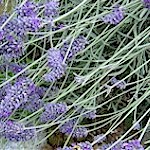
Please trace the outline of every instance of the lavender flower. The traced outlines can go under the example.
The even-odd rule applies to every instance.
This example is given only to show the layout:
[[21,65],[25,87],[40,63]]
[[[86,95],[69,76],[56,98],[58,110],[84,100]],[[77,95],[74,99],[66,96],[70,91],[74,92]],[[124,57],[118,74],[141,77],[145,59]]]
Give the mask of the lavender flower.
[[79,108],[77,107],[74,108],[77,109],[77,112],[80,113],[86,113],[84,114],[82,116],[89,119],[95,119],[96,117],[96,110],[91,111],[87,113],[84,112],[90,111],[89,110],[84,108],[84,107]]
[[102,136],[105,134],[100,134],[95,136],[94,137],[94,141],[98,140],[98,143],[101,143],[106,140],[106,136],[102,138]]
[[62,114],[68,111],[66,110],[68,109],[66,103],[61,102],[59,103],[49,103],[45,104],[44,108],[44,112],[42,113],[40,117],[40,121],[44,123],[49,121],[53,121],[54,120]]
[[49,72],[44,75],[44,80],[47,82],[52,82],[56,81],[56,80],[61,78],[65,73],[65,72],[64,68],[58,68],[57,70],[53,69]]
[[16,74],[23,70],[25,67],[26,66],[22,64],[20,65],[16,63],[9,63],[8,65],[8,69],[12,71],[12,72]]
[[52,48],[48,50],[48,54],[47,59],[48,57],[48,66],[52,68],[60,68],[62,65],[64,57],[62,56],[60,50],[54,49],[56,48]]
[[145,7],[149,9],[150,9],[150,0],[142,0],[144,4]]
[[[125,149],[121,149],[122,144],[122,140],[121,142],[112,147],[110,150],[127,150]],[[104,144],[100,147],[100,150],[105,150],[110,147],[113,143],[111,142],[112,143]]]
[[[0,48],[0,54],[4,56],[7,59],[18,58],[24,54],[24,42],[27,37],[27,32],[34,32],[40,29],[41,27],[42,19],[38,17],[37,16],[37,6],[33,3],[29,1],[27,1],[20,9],[18,6],[17,12],[18,14],[17,18],[12,18],[5,26],[0,32],[0,45],[2,45]],[[2,14],[0,17],[0,25],[1,27],[8,18],[10,16],[6,14]]]
[[96,110],[94,110],[85,114],[83,114],[83,117],[90,119],[95,119],[96,117]]
[[25,67],[25,65],[21,64],[19,64],[11,62],[4,62],[6,63],[2,64],[1,63],[0,70],[5,72],[6,70],[6,68],[13,73],[16,74],[23,70]]
[[[123,81],[116,85],[117,88],[121,89],[125,89],[126,87],[126,83],[127,82]],[[114,77],[113,78],[112,77],[110,81],[112,85],[113,84],[115,84],[120,81],[118,80]]]
[[20,21],[20,27],[22,24],[23,28],[22,30],[24,30],[24,32],[33,32],[38,31],[41,27],[42,22],[41,18],[34,16],[36,17],[31,17],[33,16],[29,17],[26,17],[20,18],[19,23]]
[[36,94],[33,94],[28,97],[28,101],[21,104],[20,109],[22,109],[30,112],[34,112],[38,110],[44,106],[44,102],[42,99],[41,100],[39,95],[35,93]]
[[22,5],[24,6],[20,7],[17,7],[16,10],[18,17],[25,17],[36,16],[37,14],[38,7],[37,6],[35,3],[28,0]]
[[35,91],[36,89],[36,93],[38,93],[39,97],[42,98],[46,92],[48,88],[43,86],[39,87],[36,87]]
[[44,16],[48,19],[48,18],[52,18],[57,16],[58,14],[59,3],[58,0],[53,0],[49,1],[46,3],[45,4]]
[[[36,87],[36,93],[38,93],[38,94],[41,98],[47,93],[47,96],[50,97],[51,97],[57,94],[59,90],[58,87],[54,86],[53,86],[49,89],[47,88],[49,87],[40,86],[42,87]],[[47,90],[49,90],[48,93],[47,92]]]
[[[19,29],[17,25],[18,25],[18,21],[14,18],[15,19],[10,20],[2,30],[1,29],[0,36],[0,46],[1,44],[0,50],[0,54],[6,57],[7,58],[17,58],[21,56],[23,54],[24,50],[23,44],[22,37],[21,37],[17,35],[18,29]],[[6,14],[2,14],[0,17],[1,21],[0,22],[0,26],[7,20],[9,16]]]
[[[1,38],[2,36],[1,41],[2,39],[4,43],[5,41],[7,42],[8,38],[10,41],[10,37],[13,37],[15,39],[24,42],[22,41],[26,38],[25,34],[26,35],[22,21],[19,20],[21,19],[15,18],[14,18],[10,20],[1,31]],[[6,14],[2,14],[4,15],[1,15],[0,19],[2,19],[2,21],[0,23],[1,26],[8,18],[10,16]]]
[[132,140],[128,142],[125,142],[123,143],[121,148],[127,150],[131,150],[135,149],[140,150],[144,150],[144,147],[141,145],[139,140]]
[[[143,146],[139,143],[141,142],[137,140],[132,140],[128,142],[122,142],[122,141],[110,149],[111,150],[135,150],[133,149],[138,150],[144,150]],[[109,143],[107,144],[103,144],[100,148],[100,150],[105,150],[110,147],[113,143]]]
[[76,127],[74,131],[73,132],[72,137],[79,138],[87,137],[88,133],[87,128],[83,127]]
[[[22,21],[19,20],[21,19],[16,18],[12,18],[5,26],[1,31],[1,35],[3,35],[3,39],[5,38],[6,41],[7,39],[7,37],[13,37],[17,40],[21,41],[21,40],[25,39],[25,33],[26,35]],[[1,21],[0,22],[0,26],[2,26],[5,21],[9,18],[9,15],[7,14],[2,14],[0,17]],[[2,41],[2,38],[1,39]]]
[[6,118],[10,116],[15,110],[19,108],[21,104],[28,101],[28,96],[33,92],[35,88],[34,86],[35,86],[33,82],[30,79],[26,78],[19,78],[15,83],[14,85],[10,86],[10,88],[8,88],[6,92],[6,96],[2,100],[0,104],[0,118]]
[[11,85],[12,84],[7,83],[9,84],[4,85],[0,90],[0,101],[1,103],[1,99],[2,101],[6,95],[7,90],[10,89]]
[[7,122],[2,122],[2,121],[0,122],[1,136],[2,136],[9,140],[14,142],[21,141],[25,141],[29,140],[35,136],[35,130],[33,129],[25,129],[24,125],[21,124],[17,122],[9,120],[5,121]]
[[87,129],[84,127],[75,127],[75,130],[74,127],[76,123],[76,120],[74,119],[75,120],[71,120],[65,123],[59,128],[60,132],[66,134],[66,135],[70,135],[72,132],[72,137],[77,138],[79,138],[86,137],[88,133]]
[[13,58],[17,58],[21,56],[22,56],[23,52],[24,54],[24,49],[22,41],[18,41],[18,40],[11,36],[7,37],[6,36],[5,40],[0,41],[1,46],[0,49],[0,54],[4,56],[5,58],[9,59]]
[[117,24],[121,22],[124,18],[124,12],[122,7],[118,6],[117,6],[113,9],[112,13],[108,14],[102,18],[102,21],[104,21],[104,23],[108,23],[116,25]]
[[0,26],[2,26],[9,17],[9,15],[5,13],[4,13],[0,15]]
[[49,48],[48,55],[48,65],[51,69],[52,70],[48,73],[44,75],[44,77],[45,81],[49,82],[56,81],[56,80],[61,78],[65,73],[66,68],[66,64],[63,63],[63,59],[64,59],[60,52],[60,50],[58,50],[51,48],[50,50]]
[[[86,44],[88,44],[88,43],[85,37],[84,36],[80,36],[75,39],[74,40],[72,44],[68,54],[67,57],[69,59],[73,57],[79,52],[85,48]],[[65,56],[70,46],[70,43],[69,42],[65,42],[63,46],[62,46],[60,50],[63,56]]]

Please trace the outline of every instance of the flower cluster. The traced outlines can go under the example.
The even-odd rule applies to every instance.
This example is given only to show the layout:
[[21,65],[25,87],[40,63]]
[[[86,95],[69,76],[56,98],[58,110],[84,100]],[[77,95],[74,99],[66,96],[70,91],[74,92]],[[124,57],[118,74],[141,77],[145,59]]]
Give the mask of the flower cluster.
[[39,17],[38,16],[38,12],[39,8],[38,7],[34,2],[28,1],[21,7],[18,7],[16,10],[17,14],[17,18],[20,24],[23,28],[24,32],[31,31],[37,31],[40,27],[42,22],[40,21],[43,20]]
[[79,138],[86,137],[88,134],[87,128],[83,127],[76,127],[74,128],[75,125],[77,120],[75,119],[71,120],[69,120],[69,121],[65,123],[59,128],[60,132],[65,134],[68,135],[72,134],[72,137],[77,138]]
[[61,102],[59,103],[48,103],[44,105],[44,112],[42,113],[40,117],[40,121],[44,123],[49,121],[53,121],[54,120],[62,114],[66,112],[67,112],[68,108],[66,104],[66,103]]
[[9,140],[14,142],[21,141],[26,141],[31,139],[31,138],[35,137],[35,133],[36,133],[34,129],[25,129],[24,125],[21,124],[17,122],[10,120],[8,120],[4,122],[2,120],[0,123],[1,136],[2,136]]
[[[84,113],[82,116],[89,119],[95,119],[96,117],[96,110],[91,110],[93,111],[88,112],[89,110],[84,108],[83,106],[82,108],[74,107],[78,110],[76,111],[81,114],[82,113]],[[86,112],[87,112],[87,113],[86,114]]]
[[122,7],[117,6],[113,9],[112,13],[108,14],[102,18],[102,21],[104,21],[104,23],[114,24],[115,25],[121,22],[124,18],[124,12]]
[[[112,85],[116,84],[116,87],[120,89],[125,89],[126,88],[126,82],[125,81],[122,81],[120,82],[120,80],[118,80],[114,77],[112,77],[110,81]],[[118,83],[119,81],[120,83]],[[117,83],[118,83],[118,84]]]
[[19,73],[21,71],[25,68],[25,65],[21,64],[19,64],[11,62],[6,62],[2,64],[1,63],[0,70],[1,71],[5,72],[7,70],[15,74]]
[[11,85],[12,84],[7,84],[3,86],[0,90],[0,103],[4,98],[8,89],[10,89]]
[[[27,38],[27,33],[30,32],[35,32],[39,30],[42,26],[43,21],[44,23],[44,18],[39,16],[38,15],[40,9],[38,4],[35,3],[28,0],[20,7],[19,5],[15,10],[17,14],[14,18],[10,19],[10,21],[4,26],[0,32],[0,46],[1,44],[0,51],[0,55],[2,55],[7,59],[18,58],[24,54],[24,43]],[[44,12],[45,17],[53,18],[54,17],[58,14],[58,2],[54,0],[49,2],[44,3]],[[2,26],[10,16],[11,15],[6,14],[2,14],[0,17],[0,26]]]
[[24,48],[23,43],[20,39],[16,39],[16,37],[12,36],[7,36],[7,35],[1,40],[0,41],[0,46],[1,44],[0,51],[0,55],[4,56],[3,57],[7,59],[16,58],[21,57],[24,52]]
[[[88,44],[88,43],[85,37],[80,35],[81,36],[79,36],[76,38],[74,40],[71,45],[71,48],[69,49],[70,45],[70,43],[69,42],[65,42],[61,48],[60,49],[61,52],[64,57],[65,57],[66,53],[67,54],[67,58],[68,60],[73,57],[79,52],[85,48],[86,44]],[[68,51],[68,49],[69,50],[69,54]]]
[[51,48],[50,50],[49,48],[48,55],[48,65],[51,69],[51,71],[44,75],[44,77],[45,81],[49,82],[56,81],[56,80],[61,78],[65,73],[66,68],[66,64],[63,63],[63,60],[64,58],[60,51],[61,50],[57,50],[53,48]]
[[73,42],[71,46],[71,47],[70,51],[69,48],[70,45],[69,42],[64,43],[64,44],[59,50],[54,48],[49,49],[48,52],[48,65],[51,69],[52,70],[44,75],[44,80],[48,82],[52,82],[58,80],[56,79],[60,79],[65,73],[66,69],[66,64],[63,62],[66,54],[67,54],[68,49],[69,51],[68,55],[67,56],[67,60],[71,60],[69,59],[71,58],[80,51],[84,49],[87,43],[88,43],[85,37],[84,36],[80,36],[76,38]]
[[44,15],[46,18],[47,19],[56,17],[58,14],[59,5],[59,1],[57,0],[52,0],[50,1],[49,1],[45,4]]
[[[144,147],[141,145],[139,140],[133,140],[126,142],[122,142],[122,141],[116,145],[112,148],[110,149],[113,150],[135,150],[133,149],[138,150],[144,150]],[[101,150],[105,150],[110,147],[113,143],[109,143],[107,144],[103,144],[100,148]]]
[[149,9],[150,9],[150,0],[142,0],[144,4],[145,7]]
[[38,93],[38,95],[42,98],[44,95],[45,97],[45,93],[47,97],[51,97],[56,95],[58,93],[59,89],[57,86],[53,86],[49,89],[48,87],[40,86],[41,87],[36,87],[36,93]]
[[23,78],[18,78],[18,79],[15,83],[15,84],[10,86],[6,91],[6,95],[4,97],[1,101],[0,106],[0,118],[6,118],[10,116],[15,110],[19,108],[21,104],[27,102],[28,100],[29,95],[34,91],[35,87],[34,83],[29,79],[27,78],[25,78],[21,77]]
[[25,17],[36,16],[38,12],[38,7],[35,3],[28,0],[21,6],[23,7],[17,7],[16,10],[18,17]]
[[[7,58],[16,58],[22,56],[22,55],[24,52],[23,41],[22,37],[18,35],[19,28],[18,27],[18,22],[16,18],[15,18],[11,20],[4,26],[4,27],[0,32],[0,43],[1,45],[0,50],[0,54]],[[0,16],[1,21],[0,22],[0,26],[2,26],[4,22],[8,19],[9,16],[5,14],[4,14]]]
[[28,101],[21,104],[20,109],[26,110],[26,111],[30,112],[34,112],[38,110],[44,106],[44,101],[40,98],[39,94],[35,93],[33,93],[29,95],[28,100]]
[[124,142],[121,147],[122,149],[122,150],[126,149],[124,150],[131,150],[135,149],[140,150],[144,150],[144,147],[141,145],[139,140],[132,140],[128,142]]

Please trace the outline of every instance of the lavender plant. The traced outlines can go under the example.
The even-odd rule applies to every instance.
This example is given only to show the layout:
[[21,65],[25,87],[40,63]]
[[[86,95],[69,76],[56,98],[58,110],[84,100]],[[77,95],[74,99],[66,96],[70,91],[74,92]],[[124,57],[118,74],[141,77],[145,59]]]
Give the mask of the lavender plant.
[[[22,0],[14,2],[11,9],[7,12],[8,1],[2,1],[4,8],[0,16],[0,98],[0,126],[1,143],[5,144],[9,141],[20,142],[25,142],[35,138],[36,133],[46,132],[46,135],[39,142],[35,141],[34,147],[45,141],[47,141],[58,135],[62,138],[62,142],[58,143],[50,141],[52,148],[64,149],[69,150],[77,148],[88,150],[93,150],[93,148],[110,150],[143,149],[148,150],[149,139],[145,139],[145,134],[149,132],[149,125],[150,121],[149,116],[150,97],[149,84],[150,79],[149,68],[150,59],[149,42],[150,30],[149,1],[143,0],[127,1],[129,0],[115,1],[84,0],[80,1],[64,0],[60,1],[54,0],[30,0]],[[53,87],[58,87],[57,92],[53,92]],[[139,123],[141,127],[137,130]],[[25,121],[28,125],[23,125]],[[27,123],[31,123],[30,127]]]
[[35,134],[35,130],[33,129],[24,129],[24,126],[23,125],[13,121],[9,120],[4,122],[1,121],[1,136],[2,136],[11,141],[16,141],[14,142],[21,141],[26,141],[32,138],[34,138]]

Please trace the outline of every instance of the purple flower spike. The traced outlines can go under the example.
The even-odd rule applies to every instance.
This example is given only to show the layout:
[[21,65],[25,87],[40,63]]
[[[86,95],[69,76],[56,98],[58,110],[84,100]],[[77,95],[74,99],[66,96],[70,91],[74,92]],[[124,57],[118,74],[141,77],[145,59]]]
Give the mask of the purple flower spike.
[[104,23],[114,24],[115,25],[121,22],[124,18],[124,12],[122,7],[120,7],[116,6],[113,10],[112,13],[108,14],[102,18],[102,21],[104,21]]
[[14,121],[9,120],[4,122],[1,121],[0,124],[1,136],[2,136],[9,140],[14,142],[25,141],[29,140],[35,137],[35,129],[23,129],[25,128],[24,125],[23,125],[19,123]]
[[[128,142],[122,142],[122,141],[110,149],[113,150],[144,150],[144,148],[140,143],[140,141],[136,140],[132,140]],[[110,147],[113,143],[108,143],[110,144],[103,144],[100,148],[100,150],[105,150]]]
[[35,3],[28,0],[20,9],[20,7],[16,8],[16,11],[18,15],[18,17],[25,17],[36,16],[37,14],[38,7],[37,6]]
[[42,24],[41,18],[39,18],[35,16],[36,17],[26,17],[20,18],[19,23],[20,21],[20,26],[24,27],[21,29],[25,32],[34,32],[40,29],[41,28],[41,24]]
[[[69,59],[73,58],[77,53],[81,51],[85,48],[86,44],[88,44],[88,43],[85,37],[84,36],[80,36],[75,39],[74,40],[71,46],[69,53],[67,57]],[[60,50],[61,50],[62,55],[65,56],[69,48],[70,44],[69,42],[65,42],[63,46],[62,46]]]
[[56,80],[61,78],[65,73],[66,69],[66,64],[63,63],[63,60],[64,58],[60,51],[61,50],[57,50],[52,48],[50,50],[49,48],[48,55],[48,65],[51,69],[52,70],[48,73],[44,75],[44,80],[48,82],[51,82],[56,81]]
[[79,138],[87,137],[88,133],[87,128],[83,127],[77,127],[73,132],[72,137],[74,137],[78,139]]
[[139,140],[131,140],[131,141],[123,143],[121,148],[127,150],[125,149],[130,150],[136,149],[139,150],[144,150],[144,147],[141,145]]
[[144,6],[149,9],[150,9],[150,0],[143,0]]
[[[125,89],[126,87],[126,83],[127,82],[123,81],[116,85],[117,88],[121,89]],[[118,82],[120,81],[118,80],[114,77],[112,77],[110,81],[112,85],[117,83]]]
[[9,84],[4,85],[1,89],[0,87],[0,102],[3,100],[6,95],[7,90],[11,88],[11,84],[7,83]]
[[28,101],[29,97],[29,95],[33,92],[35,88],[34,86],[35,86],[33,82],[30,79],[26,78],[19,78],[15,83],[14,85],[10,86],[11,87],[7,89],[6,94],[2,100],[1,99],[0,108],[0,118],[6,118],[10,116],[15,110],[19,108],[21,104]]
[[14,73],[16,74],[23,70],[25,67],[25,65],[21,64],[20,65],[16,63],[12,63],[8,64],[9,66],[8,65],[9,70],[10,70]]
[[48,2],[45,4],[44,16],[48,19],[49,18],[51,18],[56,17],[58,14],[59,3],[58,0],[52,0]]
[[52,48],[48,50],[48,57],[47,55],[48,61],[48,66],[51,68],[58,68],[62,66],[63,60],[64,59],[63,54],[62,56],[60,50],[54,49],[56,48]]
[[51,70],[51,71],[44,75],[44,80],[47,82],[52,82],[56,81],[56,80],[61,78],[65,73],[66,70],[64,66],[59,67],[61,68],[55,68]]
[[81,113],[79,114],[84,113],[86,114],[81,115],[84,117],[90,119],[95,119],[96,117],[96,110],[93,110],[87,113],[84,112],[89,111],[89,110],[84,108],[84,107],[81,108],[75,107],[75,109],[79,109],[77,111],[77,113]]
[[66,104],[66,103],[61,102],[59,103],[49,103],[45,104],[44,108],[44,112],[41,114],[40,119],[41,122],[45,123],[49,121],[53,121],[54,120],[62,114],[66,112],[67,112],[68,108]]
[[15,74],[19,73],[21,71],[25,68],[25,65],[21,64],[19,64],[11,62],[4,62],[2,65],[1,63],[0,70],[1,71],[5,72],[6,70],[6,68],[11,72]]
[[0,41],[0,44],[2,44],[4,45],[0,47],[0,54],[4,56],[6,59],[17,58],[21,56],[22,56],[23,52],[24,54],[24,49],[22,41],[20,41],[16,40],[13,36],[11,40],[9,36],[9,40],[8,37],[6,41]]
[[37,111],[44,106],[44,102],[41,98],[40,100],[40,96],[38,94],[34,93],[34,94],[29,96],[28,99],[28,101],[21,104],[20,109],[27,110],[25,111],[33,112]]
[[75,130],[74,127],[76,123],[76,120],[74,119],[75,120],[71,120],[62,125],[59,129],[61,133],[63,133],[69,136],[72,132],[72,137],[77,138],[79,138],[86,137],[88,133],[87,129],[84,127],[75,127]]

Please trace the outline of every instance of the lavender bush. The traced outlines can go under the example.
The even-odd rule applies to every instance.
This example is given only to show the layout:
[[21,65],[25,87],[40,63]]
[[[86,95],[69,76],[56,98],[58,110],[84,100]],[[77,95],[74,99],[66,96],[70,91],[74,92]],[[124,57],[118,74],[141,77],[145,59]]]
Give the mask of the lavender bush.
[[[11,142],[19,145],[13,149],[20,150],[20,144],[22,149],[42,149],[41,143],[46,142],[52,149],[62,150],[96,150],[149,150],[150,137],[147,140],[146,136],[149,132],[150,120],[150,72],[150,39],[150,0],[136,0],[132,1],[126,0],[107,1],[91,0],[23,0],[7,1],[1,0],[0,3],[0,103],[0,135],[1,147],[5,150],[11,149]],[[30,148],[24,148],[23,144],[30,145]],[[39,140],[35,140],[39,136],[45,134]],[[27,144],[30,140],[33,144]]]

